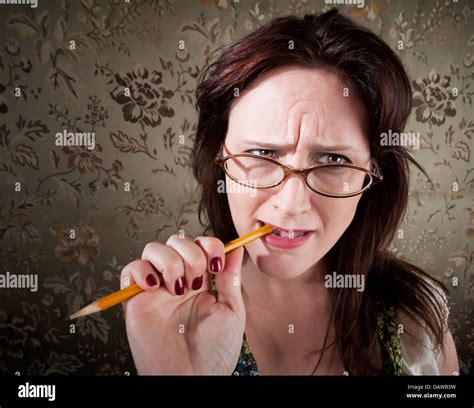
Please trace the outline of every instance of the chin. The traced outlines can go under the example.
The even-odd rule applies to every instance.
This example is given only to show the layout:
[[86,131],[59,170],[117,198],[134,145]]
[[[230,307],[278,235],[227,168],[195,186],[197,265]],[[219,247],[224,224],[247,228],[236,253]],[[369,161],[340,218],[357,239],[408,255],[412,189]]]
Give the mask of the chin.
[[[291,253],[285,253],[281,252],[276,254],[271,254],[249,253],[249,257],[254,264],[264,275],[278,279],[286,279],[290,280],[301,276],[311,269],[319,262],[321,258],[315,258],[311,263],[305,262],[300,262],[304,259],[308,260],[308,257],[303,255],[299,256],[295,260],[295,254]],[[310,255],[314,256],[314,253]]]

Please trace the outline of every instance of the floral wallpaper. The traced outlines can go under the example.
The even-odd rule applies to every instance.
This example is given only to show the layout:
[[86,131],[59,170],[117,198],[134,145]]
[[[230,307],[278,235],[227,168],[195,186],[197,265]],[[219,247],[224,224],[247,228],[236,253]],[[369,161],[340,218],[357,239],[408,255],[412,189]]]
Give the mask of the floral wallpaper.
[[[0,273],[38,275],[38,289],[0,288],[0,373],[5,375],[48,374],[134,375],[135,371],[126,336],[121,307],[72,322],[66,319],[70,313],[119,288],[121,267],[140,256],[145,243],[154,240],[165,242],[168,236],[181,230],[192,236],[202,235],[204,229],[197,220],[198,189],[190,171],[190,154],[195,137],[197,115],[194,105],[195,81],[212,51],[251,31],[275,16],[320,12],[331,8],[325,1],[138,0],[134,1],[110,0],[53,1],[39,0],[37,8],[26,5],[0,5]],[[401,57],[413,82],[414,108],[407,130],[420,134],[420,147],[412,153],[428,171],[432,185],[417,170],[412,173],[409,208],[401,228],[403,239],[394,240],[391,249],[441,279],[450,289],[451,323],[463,375],[474,372],[474,292],[473,243],[474,231],[472,145],[473,133],[474,59],[473,7],[471,2],[366,0],[362,6],[340,4],[340,11],[379,34]],[[61,133],[89,134],[92,144],[76,147],[61,141]]]

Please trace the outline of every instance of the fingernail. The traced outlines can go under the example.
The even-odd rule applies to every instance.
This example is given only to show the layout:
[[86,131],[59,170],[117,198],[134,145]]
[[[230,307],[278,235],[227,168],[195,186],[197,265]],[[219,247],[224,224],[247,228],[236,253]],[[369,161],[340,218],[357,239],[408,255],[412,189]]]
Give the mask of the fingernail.
[[192,283],[192,288],[193,290],[197,290],[201,288],[203,283],[203,277],[201,274],[201,276],[194,279]]
[[147,281],[148,286],[155,286],[157,285],[157,281],[154,275],[152,274],[148,274],[146,278],[146,283]]
[[210,267],[211,271],[216,273],[221,271],[222,265],[222,263],[220,257],[213,257],[210,262]]
[[180,278],[176,280],[175,287],[175,293],[178,295],[183,295],[184,293],[184,283],[183,278]]

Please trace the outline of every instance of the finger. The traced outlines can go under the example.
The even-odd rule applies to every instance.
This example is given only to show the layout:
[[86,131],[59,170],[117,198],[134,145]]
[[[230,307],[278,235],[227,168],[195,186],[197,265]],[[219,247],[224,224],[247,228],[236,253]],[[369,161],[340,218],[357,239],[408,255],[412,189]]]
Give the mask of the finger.
[[143,290],[151,291],[156,290],[160,287],[160,280],[157,272],[149,262],[141,260],[135,260],[123,268],[121,275],[121,289],[128,287],[135,283],[139,285]]
[[145,247],[142,256],[142,260],[149,261],[157,271],[162,274],[164,285],[168,291],[170,293],[174,295],[184,295],[185,287],[184,266],[182,258],[175,250],[168,246],[157,242],[150,242]]
[[206,255],[201,248],[187,237],[182,237],[175,234],[170,236],[166,244],[168,246],[174,249],[181,257],[183,261],[185,278],[187,289],[192,290],[197,290],[202,289],[204,284],[204,289],[208,290],[210,286],[210,276],[207,272],[207,262]]
[[244,310],[244,306],[241,289],[241,270],[244,251],[244,247],[239,247],[230,252],[226,256],[226,263],[223,271],[216,275],[216,281],[217,297],[218,301],[225,304],[234,311],[240,311]]
[[194,242],[201,247],[202,251],[205,253],[207,261],[207,269],[209,273],[217,274],[221,273],[225,266],[225,260],[224,245],[222,241],[215,237],[209,237],[201,236],[196,238],[195,238]]
[[[141,260],[135,260],[124,267],[121,273],[120,286],[122,290],[136,283],[145,291],[156,291],[160,286],[160,280],[156,271],[149,262]],[[127,308],[128,300],[122,302],[125,315]]]

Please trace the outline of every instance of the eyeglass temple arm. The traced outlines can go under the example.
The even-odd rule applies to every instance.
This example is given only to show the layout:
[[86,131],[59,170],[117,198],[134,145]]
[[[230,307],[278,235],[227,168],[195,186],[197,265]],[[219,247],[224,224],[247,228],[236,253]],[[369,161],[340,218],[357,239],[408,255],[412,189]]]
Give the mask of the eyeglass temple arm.
[[372,172],[380,181],[384,178],[380,167],[374,159],[373,164],[373,168]]

